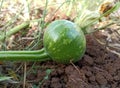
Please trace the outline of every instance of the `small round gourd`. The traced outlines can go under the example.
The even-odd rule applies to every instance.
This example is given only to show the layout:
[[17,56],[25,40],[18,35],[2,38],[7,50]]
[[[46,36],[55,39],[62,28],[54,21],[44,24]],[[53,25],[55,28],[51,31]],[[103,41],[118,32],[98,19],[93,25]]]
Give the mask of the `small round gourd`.
[[60,63],[66,63],[64,64],[70,63],[70,61],[76,62],[76,61],[80,60],[83,55],[84,55],[86,48],[86,41],[85,36],[81,29],[74,23],[70,21],[66,20],[57,20],[53,22],[48,25],[48,27],[47,27],[43,37],[43,41],[44,47],[46,52],[52,59],[53,60]]

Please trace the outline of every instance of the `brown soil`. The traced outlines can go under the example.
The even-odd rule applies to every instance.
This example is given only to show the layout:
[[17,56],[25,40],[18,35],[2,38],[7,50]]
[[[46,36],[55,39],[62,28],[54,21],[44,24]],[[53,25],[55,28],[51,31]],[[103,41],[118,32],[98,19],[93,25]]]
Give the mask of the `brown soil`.
[[[44,71],[38,70],[37,75],[35,78],[32,73],[30,77],[29,75],[27,78],[29,81],[30,79],[32,80],[37,78],[37,80],[35,80],[35,83],[38,83],[38,81],[43,80],[41,84],[41,88],[120,88],[120,58],[119,58],[114,54],[107,51],[106,51],[105,47],[101,45],[97,42],[96,41],[91,35],[87,35],[89,36],[86,36],[87,40],[87,47],[86,52],[83,58],[78,62],[77,63],[68,65],[58,64],[54,62],[50,61],[43,63],[40,64],[43,70]],[[48,77],[48,79],[46,79],[44,78],[46,74],[45,69],[51,69],[52,71]],[[31,78],[32,76],[33,78]]]

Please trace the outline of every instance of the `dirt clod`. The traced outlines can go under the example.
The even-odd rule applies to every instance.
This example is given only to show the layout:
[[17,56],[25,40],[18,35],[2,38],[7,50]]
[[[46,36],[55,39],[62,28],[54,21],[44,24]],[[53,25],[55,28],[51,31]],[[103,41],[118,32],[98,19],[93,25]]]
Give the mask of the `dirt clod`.
[[93,58],[89,57],[91,56],[85,55],[84,58],[84,62],[83,63],[87,65],[93,65],[94,61],[93,63]]
[[98,73],[97,73],[95,77],[95,78],[98,83],[98,84],[102,85],[106,85],[107,83],[107,81],[104,77],[104,76]]
[[60,82],[60,79],[56,77],[54,77],[53,79],[52,77],[51,84],[51,88],[62,88],[62,86]]

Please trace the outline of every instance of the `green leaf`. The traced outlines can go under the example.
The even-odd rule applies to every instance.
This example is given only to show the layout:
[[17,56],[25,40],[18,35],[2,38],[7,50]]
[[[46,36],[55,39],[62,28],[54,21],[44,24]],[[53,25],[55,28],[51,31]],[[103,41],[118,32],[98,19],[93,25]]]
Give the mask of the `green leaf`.
[[3,81],[11,79],[13,77],[0,77],[0,81]]

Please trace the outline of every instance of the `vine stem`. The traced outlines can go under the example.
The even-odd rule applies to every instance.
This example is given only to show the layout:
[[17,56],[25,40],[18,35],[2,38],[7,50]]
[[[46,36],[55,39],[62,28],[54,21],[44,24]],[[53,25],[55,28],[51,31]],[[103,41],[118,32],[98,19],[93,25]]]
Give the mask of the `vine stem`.
[[30,22],[29,21],[25,21],[27,22],[24,22],[21,24],[11,29],[4,34],[6,35],[2,34],[4,35],[0,35],[0,41],[3,41],[4,39],[9,37],[22,29],[27,28],[29,26]]
[[28,51],[0,51],[0,59],[1,61],[5,61],[9,60],[10,61],[43,61],[50,60],[49,56],[45,51],[44,49],[40,49],[42,50]]
[[7,52],[7,54],[19,54],[17,53],[22,54],[41,54],[45,52],[45,49],[43,48],[39,50],[29,51],[26,50],[25,52],[25,50],[21,51],[16,50],[18,51],[12,51],[14,50],[10,51],[0,51],[0,54],[3,54]]

